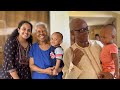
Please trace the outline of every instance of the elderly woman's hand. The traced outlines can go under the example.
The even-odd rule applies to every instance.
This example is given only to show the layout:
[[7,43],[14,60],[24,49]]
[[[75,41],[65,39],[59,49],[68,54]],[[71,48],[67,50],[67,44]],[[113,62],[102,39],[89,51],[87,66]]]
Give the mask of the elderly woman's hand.
[[72,63],[76,66],[80,61],[82,57],[84,54],[80,49],[76,48],[73,52],[73,59]]
[[51,67],[44,69],[46,74],[53,75],[53,71],[54,67]]

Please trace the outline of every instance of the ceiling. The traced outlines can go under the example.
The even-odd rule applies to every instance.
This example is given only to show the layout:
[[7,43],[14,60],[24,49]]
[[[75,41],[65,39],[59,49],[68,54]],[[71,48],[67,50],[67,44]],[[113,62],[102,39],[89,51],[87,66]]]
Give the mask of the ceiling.
[[[80,17],[80,18],[85,20],[89,26],[98,25],[111,24],[114,20],[115,22],[115,18],[111,17]],[[70,19],[72,19],[71,17]]]
[[120,11],[111,11],[118,14],[120,14]]
[[[108,24],[115,23],[115,20],[117,20],[113,17],[78,17],[84,19],[86,21],[89,26],[96,25],[103,25]],[[110,11],[118,14],[120,14],[120,11]],[[74,18],[76,17],[70,17],[70,19]]]
[[99,25],[110,24],[115,20],[115,18],[107,17],[83,17],[83,19],[87,22],[89,26],[95,25]]

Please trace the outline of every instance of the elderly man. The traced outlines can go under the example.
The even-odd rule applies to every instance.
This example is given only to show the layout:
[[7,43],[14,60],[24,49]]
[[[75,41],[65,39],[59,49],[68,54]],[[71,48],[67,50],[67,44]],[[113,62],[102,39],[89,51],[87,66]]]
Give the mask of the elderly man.
[[101,50],[103,45],[102,44],[101,42],[94,40],[90,40],[88,39],[89,33],[88,27],[87,23],[83,20],[79,18],[77,18],[73,19],[70,23],[70,28],[71,32],[73,32],[75,40],[75,43],[65,51],[64,57],[63,61],[64,59],[63,75],[63,79],[98,79],[98,76],[99,74],[102,70],[100,61],[99,57],[100,53]]

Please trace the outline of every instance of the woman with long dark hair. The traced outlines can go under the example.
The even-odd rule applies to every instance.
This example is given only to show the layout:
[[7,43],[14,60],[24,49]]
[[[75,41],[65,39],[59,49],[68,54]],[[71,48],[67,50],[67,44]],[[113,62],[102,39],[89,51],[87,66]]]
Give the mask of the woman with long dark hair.
[[29,61],[28,52],[32,43],[32,34],[31,36],[33,26],[32,25],[30,22],[26,21],[21,21],[18,25],[17,29],[14,30],[6,42],[4,48],[4,59],[2,71],[2,78],[5,79],[31,79],[31,74],[29,66]]

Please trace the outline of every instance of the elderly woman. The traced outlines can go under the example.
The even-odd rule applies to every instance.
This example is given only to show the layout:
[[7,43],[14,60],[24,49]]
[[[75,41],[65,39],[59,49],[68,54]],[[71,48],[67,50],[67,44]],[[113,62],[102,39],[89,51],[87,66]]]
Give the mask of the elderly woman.
[[[30,58],[30,62],[29,65],[31,69],[32,73],[32,79],[51,79],[55,76],[51,73],[53,73],[54,66],[52,65],[52,61],[50,57],[50,52],[52,51],[53,47],[50,45],[49,40],[48,34],[47,31],[47,25],[45,23],[41,22],[40,22],[35,25],[36,35],[38,42],[34,43],[31,48],[29,54]],[[61,73],[61,68],[59,70]]]

